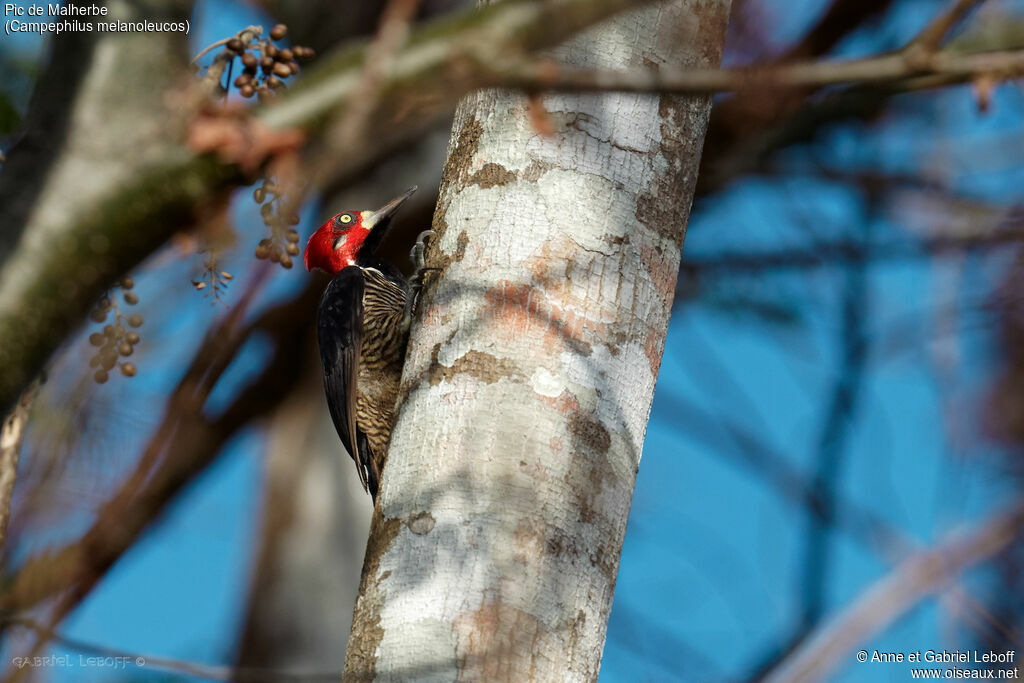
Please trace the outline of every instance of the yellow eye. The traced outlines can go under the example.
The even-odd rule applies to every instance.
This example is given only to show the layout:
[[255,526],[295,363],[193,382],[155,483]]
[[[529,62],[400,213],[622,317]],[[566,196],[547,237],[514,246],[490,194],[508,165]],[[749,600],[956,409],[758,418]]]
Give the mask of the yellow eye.
[[339,217],[339,221],[342,223],[346,224],[351,223],[352,219],[351,215],[345,214],[344,214]]

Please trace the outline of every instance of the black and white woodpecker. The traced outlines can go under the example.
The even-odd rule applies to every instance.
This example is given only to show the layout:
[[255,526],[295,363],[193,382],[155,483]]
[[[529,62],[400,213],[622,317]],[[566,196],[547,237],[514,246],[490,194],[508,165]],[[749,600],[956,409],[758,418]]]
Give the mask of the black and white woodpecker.
[[355,462],[362,485],[375,501],[390,440],[399,385],[413,310],[421,284],[425,243],[433,231],[422,232],[411,252],[416,271],[408,281],[395,266],[380,259],[376,253],[398,208],[417,190],[414,186],[376,211],[345,211],[337,214],[317,229],[309,240],[303,257],[308,271],[319,267],[333,276],[320,301],[317,320],[319,345],[324,375],[324,384],[329,411],[342,442]]

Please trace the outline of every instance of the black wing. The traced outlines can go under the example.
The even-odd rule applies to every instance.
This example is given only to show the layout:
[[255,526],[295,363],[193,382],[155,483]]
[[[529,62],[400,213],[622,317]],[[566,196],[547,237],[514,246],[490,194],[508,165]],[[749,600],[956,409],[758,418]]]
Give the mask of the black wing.
[[363,487],[375,496],[378,486],[378,476],[366,437],[356,426],[356,386],[362,338],[364,279],[361,267],[352,266],[342,269],[327,287],[321,299],[318,312],[318,339],[324,374],[324,384],[329,410],[342,443],[353,458]]

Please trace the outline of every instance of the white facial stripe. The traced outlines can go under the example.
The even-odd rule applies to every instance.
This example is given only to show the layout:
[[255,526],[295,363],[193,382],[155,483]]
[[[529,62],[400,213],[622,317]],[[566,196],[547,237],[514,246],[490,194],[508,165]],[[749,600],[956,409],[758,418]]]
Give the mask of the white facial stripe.
[[336,250],[340,248],[347,242],[348,238],[348,233],[341,235],[334,240],[333,244],[333,248]]

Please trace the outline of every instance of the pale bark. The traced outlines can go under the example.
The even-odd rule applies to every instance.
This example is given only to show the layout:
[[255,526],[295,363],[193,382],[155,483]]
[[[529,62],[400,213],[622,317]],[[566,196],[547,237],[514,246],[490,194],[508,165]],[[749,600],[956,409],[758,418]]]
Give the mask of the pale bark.
[[[442,270],[425,290],[404,373],[400,409],[368,547],[346,664],[346,678],[393,680],[591,680],[597,677],[625,527],[669,317],[682,242],[710,104],[709,98],[626,94],[548,96],[541,99],[547,114],[531,112],[524,97],[486,90],[466,98],[458,108],[434,228],[438,234],[427,261]],[[576,67],[611,69],[668,64],[716,66],[720,58],[729,0],[677,0],[616,18],[589,31],[557,50],[556,57]]]

